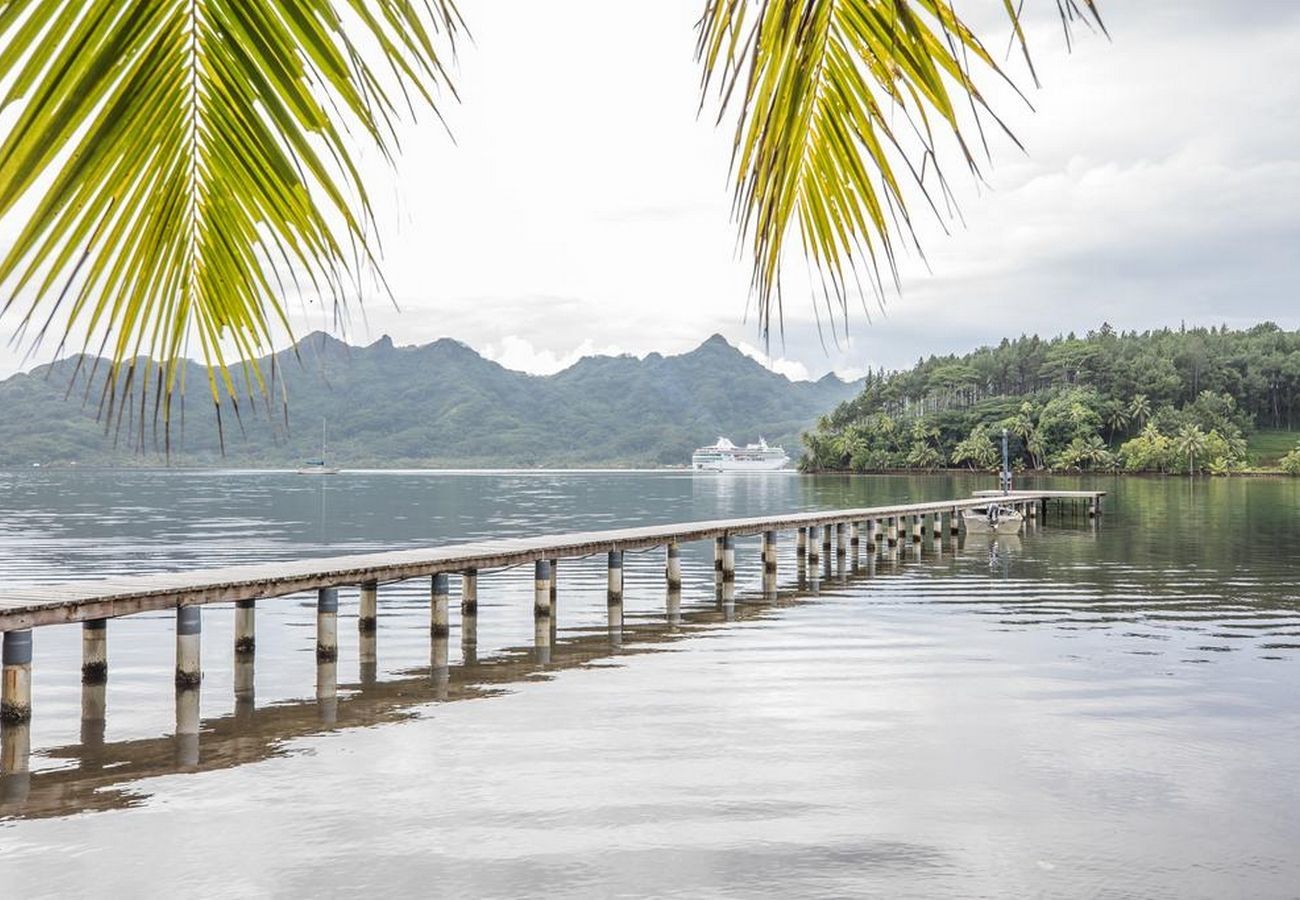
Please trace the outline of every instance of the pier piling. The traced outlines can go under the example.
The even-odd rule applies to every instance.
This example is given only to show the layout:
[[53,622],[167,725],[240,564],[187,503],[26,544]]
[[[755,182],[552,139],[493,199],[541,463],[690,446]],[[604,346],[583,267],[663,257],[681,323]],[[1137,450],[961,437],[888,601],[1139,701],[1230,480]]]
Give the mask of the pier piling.
[[723,539],[724,540],[723,561],[723,579],[724,585],[735,581],[736,568],[735,567],[735,548],[734,537],[730,535],[726,535]]
[[[623,576],[624,557],[623,550],[609,550],[607,558],[607,605],[621,604],[623,599],[624,574]],[[721,552],[717,561],[718,570],[721,571]]]
[[7,725],[19,725],[31,720],[32,631],[28,629],[4,632],[2,651],[2,685],[0,689],[0,721]]
[[449,633],[449,577],[447,573],[438,573],[433,576],[431,588],[430,633],[432,637],[446,637]]
[[551,572],[549,560],[537,560],[534,565],[535,571],[535,597],[534,612],[536,617],[549,619],[551,614],[550,599],[550,586]]
[[249,599],[236,600],[234,619],[234,651],[237,657],[254,655],[256,646],[255,629],[255,619],[256,613],[255,600]]
[[680,590],[682,582],[681,566],[678,543],[674,540],[667,543],[666,558],[666,579],[668,588]]
[[82,633],[82,662],[81,677],[83,685],[96,685],[106,683],[108,674],[107,659],[107,619],[95,619],[83,622]]
[[367,582],[360,585],[358,619],[358,629],[362,634],[373,633],[377,630],[377,602],[378,586],[377,582]]
[[177,606],[176,611],[176,658],[175,683],[178,690],[185,691],[197,688],[202,681],[201,662],[201,635],[202,611],[200,606]]
[[338,652],[337,641],[338,589],[330,587],[318,589],[317,608],[317,625],[316,656],[318,663],[336,661]]
[[777,572],[777,533],[774,531],[766,531],[763,535],[763,555],[764,572],[766,575],[775,576]]

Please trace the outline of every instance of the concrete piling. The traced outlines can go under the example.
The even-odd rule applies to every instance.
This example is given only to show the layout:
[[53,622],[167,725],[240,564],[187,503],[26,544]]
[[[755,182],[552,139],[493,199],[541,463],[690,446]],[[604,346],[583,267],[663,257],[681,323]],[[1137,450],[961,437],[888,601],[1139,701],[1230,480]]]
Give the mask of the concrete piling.
[[723,565],[723,579],[724,585],[735,581],[736,568],[735,567],[735,548],[734,537],[730,535],[724,536]]
[[331,662],[337,659],[338,652],[337,639],[338,589],[331,587],[318,589],[317,611],[316,656],[318,662]]
[[913,544],[920,544],[922,540],[923,524],[923,517],[919,514],[912,517],[911,539]]
[[432,637],[446,637],[449,633],[449,577],[447,573],[438,573],[432,576],[431,592],[430,627],[430,633]]
[[178,606],[176,616],[176,658],[175,681],[176,688],[181,692],[198,688],[202,680],[201,663],[201,630],[202,614],[200,606]]
[[723,564],[723,537],[718,537],[714,539],[714,561],[715,581],[720,583],[722,578]]
[[898,544],[898,517],[895,516],[888,519],[887,542],[889,548],[895,548]]
[[942,513],[937,510],[932,513],[931,520],[931,534],[932,538],[937,540],[942,538],[943,533],[942,522]]
[[838,559],[842,562],[847,556],[848,545],[847,542],[847,523],[840,522],[835,524],[836,554]]
[[777,536],[775,531],[767,531],[763,533],[763,547],[762,554],[765,574],[775,576],[777,572]]
[[551,574],[550,583],[550,600],[552,619],[556,618],[558,595],[558,559],[552,558],[550,561]]
[[832,550],[832,525],[827,524],[822,527],[821,546],[821,557],[829,561]]
[[463,660],[467,664],[473,664],[477,658],[477,626],[478,612],[477,569],[469,569],[462,573],[461,614],[461,643]]
[[808,529],[804,527],[797,528],[796,547],[796,557],[802,560],[806,559],[808,551]]
[[358,631],[363,634],[374,634],[377,629],[377,603],[378,585],[375,581],[360,585],[358,619]]
[[107,655],[107,619],[97,619],[84,621],[82,629],[82,660],[81,679],[83,685],[93,685],[104,684],[108,678]]
[[236,601],[234,621],[234,651],[237,657],[254,655],[256,646],[255,633],[255,618],[256,612],[255,601],[250,599]]
[[666,555],[666,581],[669,589],[680,590],[682,582],[681,565],[678,545],[676,541],[670,541],[667,546]]
[[[536,560],[535,565],[535,595],[534,613],[535,617],[549,619],[551,614],[550,600],[551,596],[550,585],[551,574],[550,563],[546,560]],[[548,640],[549,638],[549,622],[547,626]]]
[[819,566],[820,557],[819,544],[815,539],[815,526],[809,526],[810,537],[807,549],[807,562],[809,569],[815,571]]
[[[621,604],[623,599],[624,576],[623,578],[624,555],[623,550],[610,550],[607,555],[607,605]],[[721,558],[720,553],[717,562],[718,570],[721,570]]]
[[957,536],[960,531],[960,511],[955,507],[949,511],[950,535]]
[[30,629],[7,631],[3,635],[2,658],[2,670],[0,690],[0,723],[7,725],[20,725],[30,721],[31,711],[32,633]]
[[867,522],[867,532],[866,549],[868,554],[872,554],[876,552],[877,548],[879,535],[878,536],[879,528],[878,521],[870,518]]

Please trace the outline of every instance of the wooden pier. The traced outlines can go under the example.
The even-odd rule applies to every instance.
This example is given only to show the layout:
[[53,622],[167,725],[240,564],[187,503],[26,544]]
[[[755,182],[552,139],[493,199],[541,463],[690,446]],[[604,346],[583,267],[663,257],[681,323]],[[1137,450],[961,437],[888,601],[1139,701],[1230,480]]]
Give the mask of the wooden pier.
[[[663,548],[666,590],[680,602],[682,579],[680,545],[687,542],[712,541],[717,586],[735,584],[736,537],[761,536],[764,595],[776,595],[779,533],[797,531],[796,549],[800,570],[844,569],[850,546],[855,567],[862,542],[869,555],[959,531],[962,510],[987,505],[993,496],[1034,520],[1050,501],[1088,504],[1089,515],[1099,515],[1104,491],[1016,491],[1008,494],[981,491],[971,498],[519,538],[509,538],[389,552],[293,560],[276,563],[102,579],[6,590],[0,597],[0,631],[3,635],[3,685],[0,691],[0,720],[6,727],[0,774],[25,770],[26,723],[30,720],[33,655],[32,630],[46,625],[83,623],[83,707],[100,708],[109,671],[106,620],[144,612],[176,610],[177,733],[197,735],[202,605],[233,602],[235,609],[235,690],[251,693],[256,601],[316,591],[316,658],[322,667],[332,666],[337,657],[338,590],[359,589],[362,657],[372,659],[380,586],[422,577],[430,580],[430,631],[434,658],[446,668],[451,574],[462,578],[460,619],[462,643],[469,649],[475,642],[481,572],[533,564],[535,584],[536,647],[547,653],[555,635],[556,572],[562,560],[607,555],[610,622],[622,619],[624,552]],[[328,679],[316,689],[332,690]]]

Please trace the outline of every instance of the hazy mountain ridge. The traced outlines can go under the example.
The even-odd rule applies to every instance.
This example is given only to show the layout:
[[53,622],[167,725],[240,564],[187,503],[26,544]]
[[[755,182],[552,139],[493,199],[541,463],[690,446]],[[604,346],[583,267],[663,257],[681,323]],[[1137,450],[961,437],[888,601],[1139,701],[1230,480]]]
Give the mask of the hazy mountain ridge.
[[[817,382],[794,382],[759,365],[716,334],[692,351],[676,356],[585,357],[554,376],[536,376],[508,369],[452,339],[416,346],[397,346],[386,336],[367,346],[352,346],[317,331],[274,358],[275,392],[269,410],[263,397],[241,401],[238,419],[231,405],[222,408],[226,456],[221,455],[215,416],[206,394],[206,376],[199,365],[188,366],[186,412],[173,423],[171,463],[178,465],[290,465],[319,454],[321,421],[328,420],[328,460],[337,465],[575,466],[685,464],[692,449],[723,433],[740,442],[763,436],[796,454],[801,430],[811,427],[818,415],[856,394],[861,386],[829,376]],[[83,360],[78,380],[65,400],[78,361],[73,357],[0,381],[0,465],[61,464],[159,464],[163,436],[152,433],[152,399],[146,413],[143,452],[138,418],[107,434],[97,417],[104,365],[86,389],[94,360]],[[288,393],[287,419],[278,397],[281,387]],[[264,377],[271,376],[272,361],[260,360]]]

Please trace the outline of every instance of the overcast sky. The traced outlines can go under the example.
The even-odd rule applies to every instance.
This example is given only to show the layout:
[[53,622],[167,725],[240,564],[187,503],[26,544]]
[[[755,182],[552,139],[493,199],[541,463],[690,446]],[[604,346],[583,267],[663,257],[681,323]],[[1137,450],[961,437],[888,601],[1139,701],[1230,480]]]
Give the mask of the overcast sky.
[[[787,292],[785,346],[774,340],[775,368],[797,377],[908,365],[921,355],[965,349],[1022,332],[1086,331],[1106,320],[1119,329],[1274,320],[1291,329],[1300,326],[1295,290],[1300,270],[1300,4],[1284,0],[1101,0],[1113,41],[1085,34],[1067,54],[1052,2],[1031,0],[1031,38],[1043,88],[1027,92],[1036,112],[1010,101],[999,106],[1028,151],[996,141],[987,186],[977,188],[954,159],[948,166],[966,220],[946,236],[937,221],[923,221],[920,231],[931,269],[906,259],[902,291],[868,321],[860,310],[851,317],[849,342],[823,348],[808,298],[797,289]],[[526,2],[522,0],[461,0],[475,43],[463,47],[457,69],[463,103],[446,109],[456,144],[430,119],[407,128],[397,170],[375,162],[369,178],[381,216],[384,268],[400,311],[376,295],[352,321],[346,337],[363,344],[389,333],[400,345],[452,336],[513,368],[549,373],[587,353],[685,352],[715,331],[751,348],[761,344],[755,321],[746,319],[748,267],[737,254],[727,178],[730,132],[699,116],[692,27],[702,0]],[[957,7],[982,16],[1002,5],[994,0],[966,0]],[[330,324],[317,309],[297,316],[300,331]],[[20,354],[8,345],[0,351],[0,374],[16,370]],[[1005,48],[1006,30],[995,16],[991,46]]]

